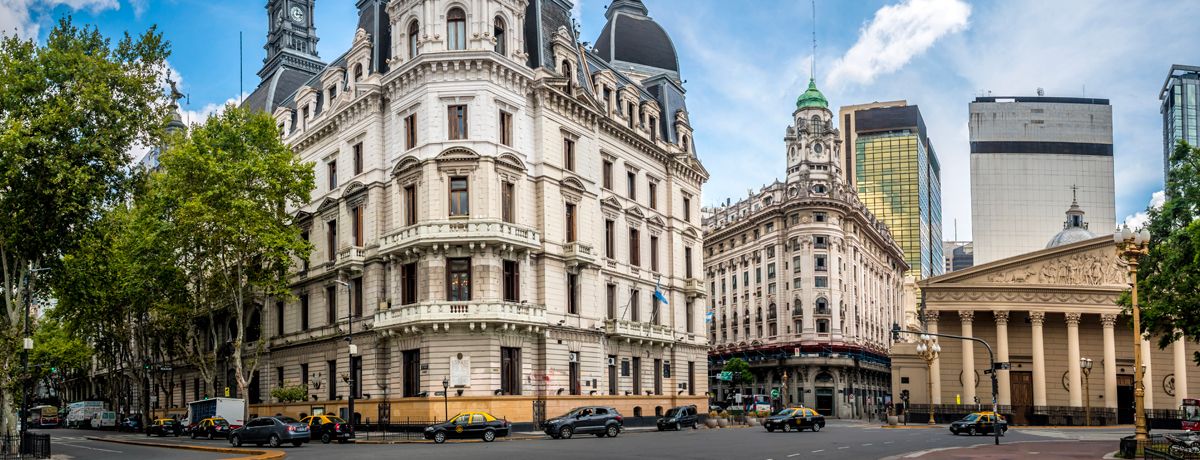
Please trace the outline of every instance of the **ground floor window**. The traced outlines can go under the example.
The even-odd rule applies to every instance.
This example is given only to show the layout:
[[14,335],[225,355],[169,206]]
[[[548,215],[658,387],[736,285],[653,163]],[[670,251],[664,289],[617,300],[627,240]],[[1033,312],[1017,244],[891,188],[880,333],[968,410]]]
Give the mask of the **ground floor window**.
[[504,395],[517,395],[521,394],[521,348],[501,347],[501,393]]
[[412,350],[406,350],[402,352],[403,370],[403,397],[416,397],[421,391],[420,368],[421,366],[420,349],[414,349]]

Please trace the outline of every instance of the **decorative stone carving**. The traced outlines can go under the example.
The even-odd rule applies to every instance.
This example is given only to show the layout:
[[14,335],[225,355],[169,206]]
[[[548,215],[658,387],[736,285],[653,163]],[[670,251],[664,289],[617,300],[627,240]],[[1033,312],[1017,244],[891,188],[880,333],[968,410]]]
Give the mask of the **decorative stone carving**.
[[961,310],[957,313],[959,313],[960,319],[963,324],[969,324],[973,322],[974,315],[974,311],[970,310]]
[[1101,323],[1104,328],[1114,328],[1117,318],[1117,314],[1101,314],[1100,317]]
[[1033,311],[1029,313],[1030,317],[1030,320],[1033,325],[1040,326],[1044,325],[1045,316],[1045,312],[1037,311]]
[[1094,251],[1067,255],[1059,258],[1028,264],[1021,267],[993,272],[986,275],[986,281],[990,283],[1015,284],[1047,284],[1097,286],[1104,285],[1123,285],[1128,283],[1127,270],[1127,262],[1108,251],[1103,252]]
[[1005,310],[997,310],[992,312],[993,313],[997,326],[1007,326],[1009,317],[1009,312]]
[[1066,324],[1070,327],[1078,327],[1079,323],[1081,319],[1081,313],[1075,313],[1071,312],[1065,314],[1065,320]]

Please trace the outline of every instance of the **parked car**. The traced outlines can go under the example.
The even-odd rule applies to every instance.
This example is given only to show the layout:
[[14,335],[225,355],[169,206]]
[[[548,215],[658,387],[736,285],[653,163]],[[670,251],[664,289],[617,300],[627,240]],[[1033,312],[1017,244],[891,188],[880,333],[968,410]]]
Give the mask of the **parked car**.
[[453,417],[447,422],[431,425],[425,429],[423,435],[425,439],[430,439],[439,444],[443,443],[448,439],[462,439],[479,438],[486,442],[492,442],[497,437],[504,437],[509,435],[511,427],[508,421],[497,419],[486,412],[464,412]]
[[336,439],[340,443],[346,443],[352,438],[352,427],[343,419],[337,416],[321,415],[314,415],[301,419],[301,422],[309,426],[311,439],[320,439],[322,443],[327,444]]
[[1006,420],[1002,416],[990,411],[971,413],[960,420],[952,422],[949,428],[952,434],[957,435],[964,433],[969,435],[982,434],[993,434],[995,429],[999,429],[1002,436],[1008,429]]
[[264,443],[277,448],[282,444],[290,442],[294,446],[298,447],[310,440],[310,434],[308,426],[291,417],[281,416],[274,416],[270,417],[261,417],[250,420],[246,425],[232,431],[229,438],[230,444],[238,448],[246,442],[261,447]]
[[669,409],[663,416],[657,420],[657,427],[659,431],[670,429],[678,431],[683,427],[689,426],[694,429],[697,429],[698,422],[697,407],[694,405],[680,406]]
[[824,416],[810,408],[800,407],[790,407],[781,410],[764,421],[763,425],[768,432],[772,432],[777,429],[785,432],[790,429],[801,431],[806,428],[816,432],[823,428],[826,423]]
[[211,440],[215,437],[228,438],[232,431],[232,427],[224,418],[216,417],[210,417],[202,420],[189,430],[191,439],[194,439],[203,437]]
[[586,434],[593,434],[598,437],[616,437],[623,428],[623,417],[615,408],[602,406],[587,406],[577,408],[562,416],[545,421],[542,425],[542,430],[555,439],[570,439],[575,433]]
[[178,437],[182,431],[182,425],[177,420],[166,418],[161,418],[153,421],[146,429],[146,436],[156,435],[161,436],[165,436],[172,435]]
[[118,426],[118,431],[137,432],[142,430],[142,422],[140,416],[130,416],[124,418]]

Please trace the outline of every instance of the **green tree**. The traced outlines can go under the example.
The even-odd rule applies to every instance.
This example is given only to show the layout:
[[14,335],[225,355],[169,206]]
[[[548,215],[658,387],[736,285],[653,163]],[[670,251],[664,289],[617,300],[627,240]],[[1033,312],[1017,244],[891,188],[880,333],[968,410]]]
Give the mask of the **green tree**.
[[52,314],[38,320],[33,339],[37,345],[31,354],[30,360],[32,364],[32,378],[36,381],[42,381],[55,390],[55,394],[61,395],[65,389],[63,384],[67,378],[79,378],[85,376],[92,357],[92,351],[88,344],[65,329],[61,323],[53,318]]
[[154,28],[135,39],[126,34],[115,46],[94,27],[78,28],[69,17],[61,20],[49,34],[44,46],[15,36],[0,37],[0,240],[0,278],[4,310],[0,314],[0,384],[0,432],[11,432],[13,425],[15,384],[12,371],[20,367],[16,361],[22,317],[28,297],[44,290],[36,275],[41,268],[56,268],[63,253],[68,252],[101,213],[121,198],[130,160],[128,153],[135,144],[151,145],[165,123],[167,112],[158,83],[169,48]]
[[[309,201],[314,184],[313,164],[302,162],[282,143],[274,119],[268,114],[230,106],[201,125],[194,126],[186,138],[177,140],[160,158],[163,173],[150,176],[150,199],[169,227],[161,244],[172,249],[187,285],[191,317],[206,318],[209,340],[219,337],[218,343],[226,343],[239,394],[245,394],[266,342],[261,330],[262,308],[290,298],[288,275],[294,259],[307,257],[312,248],[294,221],[294,211]],[[195,354],[207,349],[197,339],[189,342]]]
[[749,364],[744,360],[740,358],[734,357],[725,362],[722,371],[732,373],[732,378],[731,383],[735,385],[748,384],[754,382],[754,376],[750,369]]
[[[1139,301],[1142,312],[1143,326],[1148,332],[1161,337],[1159,346],[1164,347],[1176,340],[1200,341],[1200,286],[1200,150],[1181,141],[1171,156],[1165,190],[1166,200],[1159,209],[1148,209],[1149,221],[1147,225],[1151,238],[1148,254],[1141,259],[1138,275]],[[1127,293],[1122,301],[1129,308],[1129,297]],[[1200,352],[1192,358],[1200,365]]]

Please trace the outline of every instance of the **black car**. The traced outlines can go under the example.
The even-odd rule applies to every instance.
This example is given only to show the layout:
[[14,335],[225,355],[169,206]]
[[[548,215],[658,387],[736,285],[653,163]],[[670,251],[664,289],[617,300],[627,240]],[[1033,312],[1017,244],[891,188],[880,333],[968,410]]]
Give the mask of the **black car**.
[[692,405],[671,408],[662,417],[657,420],[657,427],[659,431],[670,429],[679,430],[683,427],[689,426],[694,429],[698,428],[698,418],[696,406]]
[[167,435],[179,436],[182,432],[182,425],[177,421],[173,419],[156,419],[153,423],[148,426],[146,430],[146,436],[158,435],[159,436],[169,436]]
[[819,431],[825,426],[826,422],[824,416],[809,408],[799,407],[797,408],[786,408],[781,410],[763,421],[763,425],[768,432],[772,432],[777,429],[785,432],[790,429],[798,431],[805,429],[809,429],[815,432]]
[[969,435],[982,434],[994,434],[993,430],[998,429],[1002,436],[1008,429],[1006,420],[1001,416],[997,418],[996,414],[992,412],[976,412],[968,415],[960,420],[952,422],[949,428],[953,435],[957,435],[965,433]]
[[301,419],[301,423],[305,423],[309,426],[311,439],[320,439],[322,443],[327,444],[335,440],[340,443],[346,443],[353,437],[351,427],[347,422],[339,417],[327,415],[315,415]]
[[142,425],[140,417],[134,417],[130,416],[123,419],[117,427],[118,431],[137,432],[141,430]]
[[232,431],[232,427],[224,418],[218,417],[210,417],[202,420],[190,430],[190,436],[194,439],[202,437],[208,439],[212,439],[216,437],[228,438]]
[[265,443],[273,447],[278,447],[282,444],[289,442],[297,447],[310,440],[310,434],[308,426],[290,417],[283,416],[261,417],[250,420],[245,426],[232,431],[229,438],[230,444],[239,448],[244,442],[261,446]]
[[423,433],[423,437],[439,444],[443,443],[448,439],[479,438],[486,442],[492,442],[497,437],[504,437],[509,435],[511,426],[506,420],[498,419],[485,412],[465,412],[452,417],[448,422],[432,425],[426,428]]
[[586,434],[593,434],[598,437],[616,437],[623,428],[623,417],[615,408],[602,406],[587,406],[574,409],[565,415],[545,421],[542,425],[542,430],[555,439],[570,439],[575,433]]

